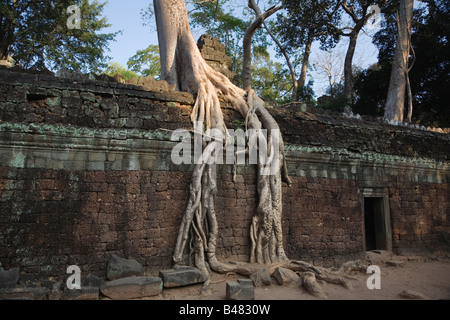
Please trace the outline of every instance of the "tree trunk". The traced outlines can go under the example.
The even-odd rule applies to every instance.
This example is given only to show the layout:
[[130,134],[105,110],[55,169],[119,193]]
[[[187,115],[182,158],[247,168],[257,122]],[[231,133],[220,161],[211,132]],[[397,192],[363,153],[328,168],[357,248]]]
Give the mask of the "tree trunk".
[[0,27],[4,28],[6,32],[3,33],[0,37],[0,60],[7,60],[7,59],[9,55],[9,48],[12,43],[13,43],[14,35],[14,24],[5,17],[4,19],[3,17],[1,22]]
[[[162,78],[172,84],[176,84],[179,89],[193,93],[197,98],[190,117],[194,123],[194,129],[201,132],[208,128],[226,130],[220,105],[221,99],[241,114],[249,131],[253,138],[266,139],[268,162],[264,163],[261,159],[261,149],[259,154],[257,168],[258,176],[257,180],[258,202],[249,232],[251,241],[250,262],[286,266],[297,271],[313,272],[317,279],[349,287],[348,281],[332,272],[313,266],[301,261],[289,261],[284,251],[281,219],[282,215],[282,179],[290,185],[284,154],[284,144],[277,124],[264,106],[264,102],[252,90],[246,91],[235,86],[225,76],[209,67],[202,57],[190,32],[185,4],[183,0],[154,0],[154,4],[161,50]],[[228,264],[220,262],[216,255],[216,244],[220,229],[214,207],[214,198],[217,191],[216,165],[210,161],[218,147],[222,147],[226,141],[213,140],[203,148],[202,161],[195,165],[191,180],[189,199],[181,223],[173,256],[174,265],[183,263],[184,252],[189,243],[189,254],[197,268],[209,276],[210,270],[222,273],[233,272],[248,276],[257,270],[252,264],[248,265],[244,263]],[[261,133],[264,127],[268,131],[267,138]],[[208,287],[211,281],[210,276],[203,286]],[[206,125],[196,125],[197,121]],[[267,171],[267,166],[273,170]],[[311,286],[315,285],[311,280]]]
[[413,0],[401,0],[400,4],[400,8],[398,16],[398,31],[396,48],[392,68],[384,115],[385,120],[403,121],[404,117],[405,92],[407,84],[407,75],[410,46],[410,37],[412,24],[413,8]]
[[252,76],[251,72],[252,60],[252,46],[251,42],[253,37],[255,33],[261,26],[267,18],[282,8],[281,6],[269,8],[266,12],[262,13],[260,9],[254,0],[248,0],[248,7],[254,11],[256,16],[255,20],[252,23],[247,29],[243,41],[243,60],[242,75],[243,89],[247,91],[251,90],[251,82]]
[[344,94],[347,99],[348,104],[352,104],[353,92],[353,69],[352,67],[353,59],[356,48],[357,41],[360,29],[363,28],[357,25],[353,30],[350,35],[349,45],[347,51],[345,59],[344,68]]
[[298,100],[298,88],[299,86],[296,73],[294,67],[293,67],[288,54],[287,54],[286,50],[281,44],[271,31],[267,25],[263,22],[265,28],[267,32],[275,43],[276,43],[279,48],[280,51],[283,55],[284,56],[289,69],[292,81],[293,86],[292,91],[291,100],[294,102]]
[[[256,262],[267,263],[287,260],[284,252],[281,225],[281,195],[282,177],[290,184],[285,168],[284,147],[278,126],[264,107],[263,101],[255,95],[253,90],[246,91],[233,85],[228,78],[212,69],[202,57],[190,30],[186,8],[183,0],[154,0],[154,5],[160,44],[161,64],[161,79],[175,85],[178,90],[190,92],[197,98],[191,115],[195,130],[203,133],[205,129],[220,129],[226,137],[227,130],[225,126],[221,109],[221,100],[232,106],[245,119],[246,127],[252,129],[257,138],[266,139],[269,151],[276,150],[269,137],[275,137],[279,144],[279,154],[271,154],[270,159],[279,159],[268,164],[276,166],[273,174],[261,174],[265,171],[264,163],[258,163],[259,176],[258,181],[259,201],[250,233],[255,236],[251,251]],[[195,166],[190,187],[190,196],[180,228],[173,258],[175,264],[182,263],[183,255],[190,238],[191,249],[190,255],[194,256],[194,263],[199,269],[208,274],[208,265],[213,270],[221,272],[236,271],[237,266],[220,263],[216,257],[216,242],[219,231],[214,208],[214,197],[216,190],[215,164],[207,162],[213,157],[219,143],[223,145],[226,141],[212,141],[203,150],[203,161]],[[268,129],[268,134],[267,140],[262,134],[261,129]]]
[[[311,33],[308,36],[307,42],[305,46],[305,49],[303,58],[301,71],[300,76],[297,82],[298,82],[298,88],[303,88],[305,85],[306,81],[307,71],[309,63],[310,53],[311,55],[311,49],[314,37]],[[296,94],[297,99],[293,101],[299,100],[298,99],[298,91]]]

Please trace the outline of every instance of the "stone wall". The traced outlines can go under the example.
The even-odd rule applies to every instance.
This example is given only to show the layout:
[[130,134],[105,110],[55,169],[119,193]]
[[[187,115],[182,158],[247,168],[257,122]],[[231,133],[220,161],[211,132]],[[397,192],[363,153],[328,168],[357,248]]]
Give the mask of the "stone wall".
[[217,39],[208,35],[202,35],[198,40],[197,45],[203,57],[210,66],[215,70],[220,72],[226,76],[232,81],[236,75],[232,72],[232,58],[226,54],[225,46]]
[[[19,267],[24,271],[47,276],[64,275],[68,265],[78,264],[83,271],[103,276],[109,256],[114,253],[143,263],[149,272],[170,266],[177,233],[185,209],[192,166],[172,164],[170,153],[176,142],[171,141],[171,130],[191,127],[189,116],[193,101],[192,95],[171,91],[148,91],[136,86],[110,82],[64,79],[42,74],[0,71],[0,262],[4,268]],[[364,197],[383,197],[387,205],[392,251],[418,253],[449,250],[450,216],[450,202],[449,135],[389,125],[370,119],[359,120],[334,114],[316,114],[286,108],[270,110],[279,124],[285,138],[288,169],[294,185],[290,188],[283,186],[283,228],[287,253],[290,257],[326,265],[361,256],[365,250],[364,211]],[[216,205],[220,231],[217,253],[224,259],[248,260],[249,252],[249,229],[256,202],[256,178],[253,166],[237,166],[237,178],[233,183],[231,166],[223,165],[218,168],[218,191]],[[224,108],[227,124],[231,127],[239,125],[237,113]]]

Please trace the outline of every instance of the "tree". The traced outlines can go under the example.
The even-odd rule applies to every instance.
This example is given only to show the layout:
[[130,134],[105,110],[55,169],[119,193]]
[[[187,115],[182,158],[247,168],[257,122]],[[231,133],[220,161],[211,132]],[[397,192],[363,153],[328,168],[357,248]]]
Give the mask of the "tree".
[[105,73],[110,76],[113,76],[118,73],[123,75],[126,81],[127,80],[134,79],[134,78],[138,79],[139,75],[133,71],[128,70],[123,66],[120,64],[116,62],[110,62],[106,68]]
[[[37,69],[56,69],[64,67],[72,70],[91,71],[98,72],[105,66],[108,58],[104,54],[109,42],[113,40],[117,33],[99,33],[102,29],[110,26],[106,19],[100,16],[106,3],[99,3],[98,1],[74,0],[44,1],[31,1],[3,0],[0,6],[0,59],[5,59],[9,55],[13,57],[16,64],[21,65],[26,68],[33,66]],[[67,9],[73,5],[77,5],[80,10],[80,28],[70,29],[67,25],[71,12]]]
[[427,125],[446,127],[450,127],[450,114],[448,106],[448,89],[450,86],[450,61],[448,58],[450,55],[450,43],[448,36],[450,33],[450,8],[447,2],[442,0],[426,0],[423,8],[418,11],[413,26],[412,43],[416,56],[414,66],[410,72],[411,82],[411,89],[413,93],[414,111],[415,120]]
[[377,116],[375,117],[383,116],[385,107],[386,95],[388,89],[390,72],[391,70],[391,63],[379,62],[376,64],[371,66],[367,69],[360,72],[356,77],[354,84],[354,103],[352,107],[353,112],[363,115]]
[[160,65],[159,50],[158,46],[154,45],[149,45],[146,49],[138,50],[135,55],[130,58],[127,63],[128,69],[139,74],[143,76],[149,76],[158,77],[160,73]]
[[328,82],[328,87],[329,93],[332,99],[336,99],[339,93],[339,89],[342,85],[344,78],[342,62],[342,58],[340,54],[337,55],[330,51],[326,52],[323,52],[317,56],[314,62],[314,66],[315,66],[319,76],[324,79]]
[[272,102],[278,105],[286,103],[290,101],[290,93],[292,84],[289,71],[285,69],[281,63],[272,61],[269,52],[267,52],[266,47],[255,47],[253,50],[252,75],[252,87],[255,91],[263,100]]
[[[447,38],[450,31],[450,10],[445,1],[439,0],[426,0],[414,10],[414,17],[412,27],[411,43],[416,57],[414,66],[409,73],[411,85],[412,99],[414,110],[412,121],[421,125],[446,127],[450,126],[450,114],[448,110],[448,95],[450,64],[448,57],[450,53],[450,46]],[[373,41],[379,51],[377,67],[364,72],[368,77],[361,76],[355,85],[357,97],[355,111],[359,113],[375,114],[383,116],[385,109],[387,95],[396,45],[397,25],[396,13],[398,12],[399,2],[390,4],[384,12],[383,28],[376,33]]]
[[[351,19],[354,25],[353,27],[343,28],[341,35],[349,37],[349,44],[345,58],[344,69],[344,93],[350,105],[353,99],[353,69],[352,65],[358,38],[362,29],[373,15],[377,12],[373,10],[368,10],[373,5],[377,5],[381,10],[388,2],[384,0],[371,1],[361,0],[344,0],[340,2],[343,9]],[[351,31],[347,33],[343,31],[345,29],[350,29]]]
[[245,33],[243,41],[243,59],[242,76],[243,88],[247,91],[251,89],[251,75],[252,47],[252,39],[255,33],[263,24],[266,19],[275,13],[283,7],[279,6],[273,6],[266,11],[262,12],[254,0],[248,0],[248,6],[254,11],[256,16],[254,21],[249,25]]
[[[389,87],[387,96],[384,116],[385,120],[403,121],[404,117],[405,94],[407,86],[409,90],[410,112],[412,112],[412,96],[409,83],[409,59],[411,48],[411,36],[413,12],[413,0],[401,0],[398,16],[398,29],[396,46],[394,58],[392,65],[392,69]],[[408,115],[409,121],[411,121],[411,115]]]
[[[232,84],[228,78],[209,67],[202,57],[190,30],[186,8],[183,0],[154,0],[160,47],[161,67],[161,78],[176,86],[178,90],[187,91],[196,95],[196,101],[191,117],[196,131],[202,132],[206,129],[219,129],[226,137],[227,131],[220,106],[219,97],[228,103],[246,119],[246,127],[257,129],[264,128],[279,134],[276,123],[264,107],[263,101],[256,96],[253,91],[246,92]],[[201,237],[197,239],[196,266],[207,273],[205,251],[208,253],[207,260],[213,270],[227,270],[236,268],[218,262],[214,252],[218,229],[213,204],[215,189],[215,166],[203,162],[195,167],[191,184],[191,195],[180,230],[174,257],[175,263],[180,263],[190,228],[194,223],[197,230],[204,230],[202,218],[197,225],[197,219],[199,214],[207,217],[209,236],[204,242]],[[279,167],[275,175],[259,176],[260,193],[266,195],[259,198],[258,213],[254,220],[252,234],[257,235],[252,251],[254,259],[263,262],[268,260],[273,262],[286,259],[283,247],[281,225],[281,170],[285,163],[282,158],[279,163]],[[210,142],[204,151],[204,160],[211,158],[211,151],[216,143]],[[269,242],[276,248],[276,252],[273,256],[268,251]],[[205,175],[206,183],[201,179]]]
[[234,12],[235,9],[242,5],[242,1],[238,0],[222,0],[206,1],[196,0],[191,4],[192,8],[189,14],[191,19],[193,28],[202,28],[206,34],[216,38],[225,45],[226,53],[234,59],[234,66],[233,71],[238,74],[237,59],[242,59],[242,40],[249,23],[243,19],[246,17],[238,17]]
[[[246,91],[232,84],[228,78],[208,66],[201,54],[191,33],[187,11],[183,0],[154,0],[155,13],[157,24],[161,62],[161,79],[175,85],[176,89],[189,92],[195,95],[196,99],[191,116],[195,131],[202,133],[221,132],[223,137],[228,136],[221,108],[220,99],[242,115],[247,128],[254,129],[248,133],[253,137],[265,140],[268,153],[261,155],[268,161],[264,164],[260,156],[257,167],[258,176],[257,187],[259,197],[257,206],[250,230],[251,246],[250,262],[269,263],[278,262],[296,270],[311,271],[312,277],[316,276],[323,280],[348,286],[348,282],[344,278],[332,275],[324,270],[300,261],[289,261],[284,251],[281,223],[282,207],[282,177],[290,185],[286,169],[283,140],[277,124],[265,108],[262,100],[256,96],[253,90]],[[175,265],[182,263],[183,255],[190,235],[193,244],[191,248],[195,266],[209,276],[209,268],[217,272],[236,272],[248,275],[255,271],[239,264],[228,264],[218,261],[216,254],[216,244],[219,228],[214,207],[214,196],[216,192],[216,167],[213,161],[228,139],[218,138],[208,142],[204,148],[200,161],[195,165],[191,180],[189,198],[179,231],[173,257]],[[272,141],[280,142],[278,152],[275,151],[276,144]],[[266,165],[275,170],[267,174]],[[262,128],[268,129],[267,139],[263,133]],[[205,285],[211,283],[209,278]]]
[[338,42],[340,33],[337,27],[340,19],[340,1],[328,0],[313,1],[309,0],[283,0],[283,4],[286,14],[277,16],[278,33],[281,39],[282,45],[287,52],[292,54],[299,48],[304,47],[300,76],[297,78],[294,72],[291,70],[294,78],[293,83],[292,100],[297,101],[299,88],[305,87],[308,66],[313,42],[319,39],[322,49],[328,49],[333,47]]

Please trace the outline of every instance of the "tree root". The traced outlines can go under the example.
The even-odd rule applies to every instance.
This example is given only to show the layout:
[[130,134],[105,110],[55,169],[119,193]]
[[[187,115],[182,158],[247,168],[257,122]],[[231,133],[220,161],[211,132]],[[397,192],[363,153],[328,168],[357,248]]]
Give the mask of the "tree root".
[[[210,68],[204,63],[199,63],[193,73],[195,79],[191,81],[197,89],[197,97],[191,116],[196,131],[204,132],[212,128],[221,130],[226,138],[222,141],[215,140],[207,143],[203,150],[202,161],[195,166],[191,178],[189,199],[181,223],[173,258],[174,264],[181,264],[189,240],[189,255],[193,264],[201,271],[209,276],[203,287],[207,289],[211,282],[210,271],[226,274],[231,272],[245,276],[249,276],[257,271],[256,265],[266,265],[272,273],[277,266],[300,272],[303,278],[306,290],[319,297],[325,296],[316,279],[341,285],[347,288],[351,287],[346,279],[325,269],[302,262],[289,260],[284,251],[281,219],[282,215],[282,183],[286,182],[290,187],[291,182],[287,174],[283,140],[278,125],[266,109],[262,100],[251,90],[247,92],[233,85],[226,77]],[[217,156],[216,151],[229,142],[219,100],[225,101],[245,119],[246,129],[253,129],[248,139],[258,139],[266,148],[259,147],[257,166],[258,174],[257,182],[258,202],[250,230],[251,247],[250,256],[250,264],[238,263],[223,263],[217,259],[216,248],[219,229],[214,204],[214,198],[217,192],[216,177],[216,165],[213,160]],[[263,129],[267,130],[267,135],[263,134]]]

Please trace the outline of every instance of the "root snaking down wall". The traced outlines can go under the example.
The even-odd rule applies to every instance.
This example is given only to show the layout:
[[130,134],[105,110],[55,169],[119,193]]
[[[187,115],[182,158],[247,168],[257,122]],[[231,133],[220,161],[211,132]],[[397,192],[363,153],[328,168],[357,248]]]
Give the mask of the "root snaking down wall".
[[[47,276],[63,276],[70,265],[78,265],[83,272],[103,275],[110,255],[115,254],[139,260],[150,272],[171,266],[177,234],[189,195],[188,189],[193,166],[172,164],[170,153],[176,142],[170,141],[171,130],[191,128],[190,113],[194,99],[187,93],[150,91],[134,86],[117,83],[85,80],[76,82],[47,75],[0,70],[0,262],[3,268],[20,267],[22,271]],[[358,257],[366,250],[366,236],[364,228],[364,197],[383,198],[389,219],[390,249],[397,253],[449,252],[450,228],[450,183],[449,135],[386,125],[373,119],[357,120],[326,113],[313,113],[291,107],[269,110],[279,124],[286,143],[287,164],[293,186],[283,185],[283,231],[287,257],[327,265]],[[215,203],[220,231],[217,246],[217,254],[223,259],[248,261],[250,252],[249,231],[257,200],[255,167],[238,165],[235,182],[231,165],[219,165],[218,170],[218,192]],[[239,116],[224,108],[228,127],[239,126]]]

